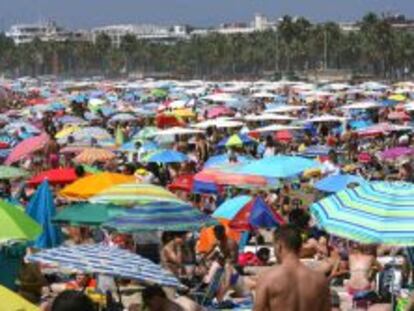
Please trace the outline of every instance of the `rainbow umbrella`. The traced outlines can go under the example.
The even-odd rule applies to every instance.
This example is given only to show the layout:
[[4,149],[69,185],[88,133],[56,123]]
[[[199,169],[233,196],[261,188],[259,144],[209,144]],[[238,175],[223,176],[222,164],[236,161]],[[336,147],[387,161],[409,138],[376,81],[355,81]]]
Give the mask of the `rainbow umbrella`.
[[19,143],[11,152],[7,158],[5,162],[6,165],[9,165],[23,159],[33,153],[44,148],[49,141],[49,137],[45,132],[43,134],[26,139]]
[[89,201],[93,203],[122,205],[131,206],[138,204],[156,202],[182,202],[179,198],[169,191],[161,187],[150,184],[124,183],[105,189],[100,193],[90,198]]
[[414,184],[401,182],[382,182],[377,182],[365,183],[358,187],[341,191],[322,200],[312,205],[310,209],[316,220],[319,225],[331,234],[363,243],[370,244],[381,244],[399,246],[414,246]]

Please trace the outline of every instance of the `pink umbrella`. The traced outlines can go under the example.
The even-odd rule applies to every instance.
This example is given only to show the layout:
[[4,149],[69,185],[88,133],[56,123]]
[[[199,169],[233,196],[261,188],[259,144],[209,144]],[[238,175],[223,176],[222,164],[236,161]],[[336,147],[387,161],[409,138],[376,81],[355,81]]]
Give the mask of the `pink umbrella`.
[[394,120],[409,121],[411,118],[409,114],[407,112],[403,111],[393,111],[395,112],[391,112],[388,116],[389,121],[390,120]]
[[207,110],[207,117],[210,118],[216,118],[222,116],[232,116],[234,115],[234,111],[227,107],[223,106],[216,106]]
[[9,165],[20,160],[37,151],[43,149],[48,142],[49,138],[48,134],[44,133],[41,135],[29,138],[24,140],[17,145],[11,152],[5,162],[6,165]]
[[405,147],[394,147],[396,148],[392,148],[385,150],[384,151],[380,153],[380,157],[384,160],[394,160],[400,157],[406,156],[410,156],[414,155],[414,150],[413,148]]

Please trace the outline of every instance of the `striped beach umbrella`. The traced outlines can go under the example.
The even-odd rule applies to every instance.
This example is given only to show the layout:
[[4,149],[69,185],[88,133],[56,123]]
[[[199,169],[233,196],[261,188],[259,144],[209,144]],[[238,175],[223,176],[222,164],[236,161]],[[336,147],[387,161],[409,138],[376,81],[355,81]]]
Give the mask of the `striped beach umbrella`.
[[365,183],[358,187],[341,191],[324,199],[312,205],[311,210],[318,224],[330,233],[338,236],[363,243],[371,244],[383,244],[399,246],[414,246],[414,184],[410,183],[396,182],[373,182],[369,183]]
[[90,198],[89,201],[93,203],[125,205],[132,206],[138,204],[156,202],[182,202],[179,198],[169,191],[161,187],[150,184],[126,183],[124,184],[119,184],[104,190],[100,193]]
[[103,225],[103,227],[125,233],[131,233],[145,231],[198,231],[201,227],[218,224],[214,219],[202,213],[197,209],[186,203],[166,202],[158,202],[136,206],[132,209],[130,209],[123,215],[112,219]]
[[107,246],[102,244],[96,244],[94,245],[81,245],[70,247],[63,246],[42,251],[36,254],[27,257],[29,262],[39,263],[57,266],[58,268],[73,269],[80,272],[106,275],[121,278],[134,280],[148,284],[157,284],[162,286],[179,287],[181,286],[178,280],[169,272],[163,269],[149,260],[131,252],[114,247]]
[[109,161],[115,158],[115,154],[112,152],[108,150],[99,148],[86,148],[77,156],[74,159],[75,162],[85,164],[92,164],[95,162],[104,162]]

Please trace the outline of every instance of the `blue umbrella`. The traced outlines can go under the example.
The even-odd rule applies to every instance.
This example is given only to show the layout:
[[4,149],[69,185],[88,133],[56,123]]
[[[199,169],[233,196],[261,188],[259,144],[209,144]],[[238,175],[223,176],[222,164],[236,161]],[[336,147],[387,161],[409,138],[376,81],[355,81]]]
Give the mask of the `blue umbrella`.
[[39,223],[42,226],[43,230],[42,234],[36,239],[34,246],[37,248],[48,248],[58,246],[61,242],[61,233],[58,227],[52,224],[52,218],[56,215],[56,210],[51,190],[47,181],[44,181],[38,188],[36,192],[31,199],[26,209],[26,213]]
[[311,146],[307,147],[303,153],[303,156],[311,157],[324,156],[328,155],[332,148],[322,145],[314,145],[316,146]]
[[288,178],[293,177],[302,173],[307,169],[316,168],[321,165],[315,161],[301,157],[295,156],[271,156],[255,161],[228,170],[232,170],[236,173],[251,175],[255,175],[273,178]]
[[171,273],[147,259],[125,250],[100,244],[94,245],[79,245],[72,247],[67,247],[63,246],[56,248],[45,250],[33,255],[28,256],[28,261],[32,262],[55,265],[70,269],[74,269],[81,272],[106,275],[116,277],[135,280],[149,284],[158,284],[162,286],[181,287],[180,283]]
[[[223,165],[224,164],[228,164],[229,162],[229,156],[226,154],[221,154],[219,155],[214,156],[210,157],[206,162],[205,161],[204,168],[206,168]],[[245,156],[238,155],[237,158],[237,162],[240,163],[245,163],[253,159],[253,158]]]
[[172,150],[164,150],[159,152],[158,152],[150,157],[149,158],[147,162],[166,163],[178,163],[183,162],[188,160],[188,157],[184,154],[183,153]]
[[212,216],[216,218],[221,218],[230,220],[234,218],[239,211],[251,200],[252,200],[252,197],[247,195],[241,195],[227,200],[220,205],[214,212]]
[[362,177],[354,175],[343,174],[339,174],[337,175],[331,175],[320,180],[316,183],[314,187],[319,190],[321,191],[333,193],[336,192],[346,189],[348,185],[355,183],[360,185],[366,182]]
[[131,233],[143,231],[198,231],[201,227],[218,224],[213,218],[212,218],[202,213],[197,209],[188,204],[176,202],[156,202],[136,206],[133,208],[126,211],[124,215],[113,218],[104,224],[103,227],[122,232]]

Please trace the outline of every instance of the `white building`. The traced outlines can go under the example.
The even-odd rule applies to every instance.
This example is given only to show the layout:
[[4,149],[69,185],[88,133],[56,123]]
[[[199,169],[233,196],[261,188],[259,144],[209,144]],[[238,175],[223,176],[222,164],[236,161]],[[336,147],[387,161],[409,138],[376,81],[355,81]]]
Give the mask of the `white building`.
[[179,25],[169,26],[163,26],[148,24],[139,25],[131,24],[127,24],[125,25],[113,25],[96,28],[92,29],[92,41],[95,42],[99,34],[105,34],[109,36],[113,45],[119,47],[122,41],[122,38],[127,35],[132,35],[139,39],[164,42],[169,42],[188,38],[188,31],[186,26]]
[[53,22],[49,22],[47,23],[25,24],[19,24],[11,26],[10,30],[6,32],[6,36],[12,39],[16,45],[32,42],[36,37],[40,40],[45,42],[52,41],[62,42],[68,40],[87,40],[87,34],[81,31],[75,32],[68,31],[61,27],[57,26],[57,24]]

